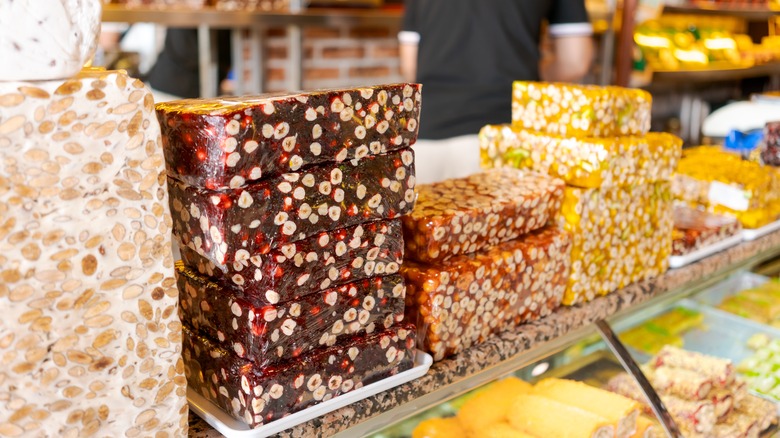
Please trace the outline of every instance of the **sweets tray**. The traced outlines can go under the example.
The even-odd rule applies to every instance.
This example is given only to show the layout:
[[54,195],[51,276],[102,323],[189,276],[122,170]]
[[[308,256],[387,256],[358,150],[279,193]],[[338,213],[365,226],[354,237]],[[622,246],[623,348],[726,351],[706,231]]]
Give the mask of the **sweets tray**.
[[324,415],[335,410],[420,377],[426,374],[433,362],[432,356],[418,350],[415,357],[413,368],[393,376],[341,395],[325,402],[310,407],[254,429],[250,429],[247,425],[224,412],[211,402],[193,391],[188,390],[187,397],[191,410],[219,432],[228,438],[261,438],[276,434],[294,426]]

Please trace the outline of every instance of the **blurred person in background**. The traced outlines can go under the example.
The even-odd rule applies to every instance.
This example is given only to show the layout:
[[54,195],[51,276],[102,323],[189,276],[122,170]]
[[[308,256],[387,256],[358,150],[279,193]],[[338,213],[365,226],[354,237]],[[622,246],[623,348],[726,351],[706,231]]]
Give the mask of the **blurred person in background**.
[[[578,82],[589,72],[593,57],[592,29],[583,0],[406,0],[402,30],[399,34],[401,72],[405,81],[415,81],[423,84],[423,101],[418,142],[415,146],[418,182],[429,183],[449,178],[466,176],[480,171],[478,133],[485,124],[511,123],[512,82],[516,80],[539,80],[565,82]],[[549,37],[550,58],[542,59],[542,42],[544,23]]]

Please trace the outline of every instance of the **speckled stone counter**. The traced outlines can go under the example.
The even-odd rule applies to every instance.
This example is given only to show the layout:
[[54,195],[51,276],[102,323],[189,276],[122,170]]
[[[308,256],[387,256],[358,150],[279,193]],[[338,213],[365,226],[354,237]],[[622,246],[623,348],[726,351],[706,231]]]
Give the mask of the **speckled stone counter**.
[[[669,271],[657,279],[631,285],[617,292],[583,305],[561,309],[552,315],[537,322],[521,326],[495,336],[486,342],[445,360],[434,364],[429,372],[421,378],[348,406],[316,419],[287,430],[277,436],[293,438],[324,437],[333,435],[374,416],[464,378],[486,368],[528,351],[546,342],[657,296],[689,285],[693,285],[734,266],[748,261],[756,255],[764,255],[768,258],[780,248],[780,230],[751,242],[746,242],[686,267]],[[193,414],[190,414],[190,437],[209,438],[223,436]]]

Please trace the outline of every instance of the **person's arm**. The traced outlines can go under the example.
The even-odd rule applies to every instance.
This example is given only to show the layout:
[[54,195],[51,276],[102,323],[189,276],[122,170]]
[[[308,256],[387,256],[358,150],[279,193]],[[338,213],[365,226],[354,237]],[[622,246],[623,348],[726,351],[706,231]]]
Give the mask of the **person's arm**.
[[406,0],[404,8],[404,16],[402,22],[402,30],[398,33],[399,47],[399,52],[400,72],[404,81],[411,82],[416,81],[417,70],[418,50],[421,37],[417,25],[416,2],[413,0]]
[[399,34],[399,50],[401,75],[404,81],[413,82],[416,80],[417,64],[419,35],[413,32],[404,31]]
[[542,79],[546,81],[569,82],[576,82],[580,80],[589,72],[593,60],[594,48],[592,37],[588,36],[571,36],[553,37],[551,40],[552,51],[551,58],[546,60],[540,67],[540,72]]
[[543,80],[550,81],[575,82],[583,78],[588,72],[593,61],[594,49],[592,37],[592,28],[583,0],[554,0],[549,17],[549,26],[548,31],[550,39],[551,56],[540,65],[540,73]]

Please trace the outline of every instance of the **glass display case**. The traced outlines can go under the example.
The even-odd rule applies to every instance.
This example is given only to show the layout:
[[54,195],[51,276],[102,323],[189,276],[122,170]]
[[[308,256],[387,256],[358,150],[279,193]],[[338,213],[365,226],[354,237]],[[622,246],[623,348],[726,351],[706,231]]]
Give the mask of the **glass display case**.
[[[637,362],[642,366],[679,423],[686,423],[682,413],[694,408],[697,426],[711,420],[713,429],[698,433],[683,426],[685,436],[749,436],[761,429],[760,436],[777,436],[776,415],[780,401],[780,333],[775,319],[780,313],[780,280],[774,278],[780,271],[777,258],[767,262],[747,268],[733,270],[719,278],[677,291],[610,319],[610,323]],[[592,387],[615,390],[614,383],[624,371],[620,363],[593,329],[589,328],[577,337],[546,352],[512,370],[497,374],[486,383],[463,389],[428,408],[367,434],[372,438],[433,438],[457,435],[470,427],[463,422],[473,421],[473,413],[461,413],[470,400],[497,387],[496,383],[514,377],[533,385],[548,379],[563,379],[584,383]],[[694,390],[689,396],[699,401],[683,401],[679,388],[670,387],[669,378],[661,375],[657,367],[665,350],[664,345],[685,352],[701,353],[707,356],[694,356],[696,367],[703,367],[711,357],[719,363],[729,364],[735,375],[722,387],[716,382],[704,392]],[[637,424],[644,432],[636,436],[663,436],[663,428],[647,410],[643,410]],[[509,394],[539,391],[524,387],[513,387]],[[488,431],[479,436],[534,436],[530,435],[493,435],[494,428],[480,427]],[[713,409],[709,419],[700,411],[709,404]],[[689,380],[698,381],[695,373],[690,373]],[[752,405],[754,401],[764,407],[764,411]]]

